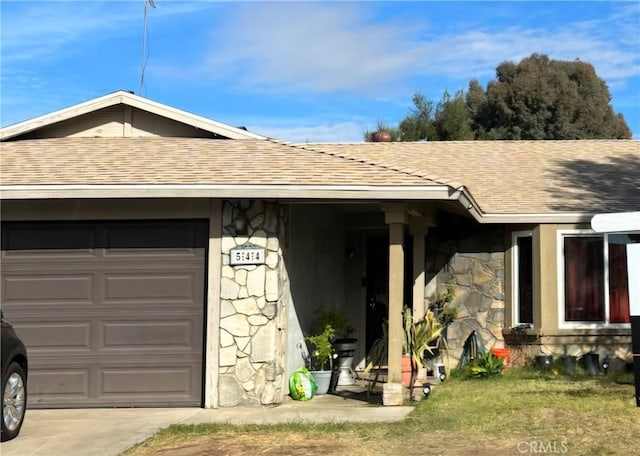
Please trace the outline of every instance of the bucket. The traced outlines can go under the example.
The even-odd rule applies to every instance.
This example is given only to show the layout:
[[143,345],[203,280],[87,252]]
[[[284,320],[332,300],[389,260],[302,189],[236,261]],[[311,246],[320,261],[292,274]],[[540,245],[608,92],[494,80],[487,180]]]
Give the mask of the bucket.
[[509,349],[507,348],[494,348],[490,351],[498,358],[503,359],[503,365],[506,367],[509,363]]

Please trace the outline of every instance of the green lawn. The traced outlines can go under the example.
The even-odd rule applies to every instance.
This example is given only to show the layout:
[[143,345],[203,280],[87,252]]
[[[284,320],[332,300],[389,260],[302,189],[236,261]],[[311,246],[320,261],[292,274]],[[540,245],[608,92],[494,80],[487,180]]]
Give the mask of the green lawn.
[[272,426],[242,426],[216,425],[172,426],[141,445],[126,452],[127,456],[156,454],[171,455],[241,455],[245,454],[294,455],[452,455],[568,454],[573,455],[625,455],[638,454],[640,443],[640,408],[636,407],[631,376],[583,377],[573,379],[561,376],[546,376],[536,372],[521,370],[505,373],[501,378],[481,380],[451,379],[436,387],[430,397],[417,403],[415,411],[403,422],[383,424],[296,424]]

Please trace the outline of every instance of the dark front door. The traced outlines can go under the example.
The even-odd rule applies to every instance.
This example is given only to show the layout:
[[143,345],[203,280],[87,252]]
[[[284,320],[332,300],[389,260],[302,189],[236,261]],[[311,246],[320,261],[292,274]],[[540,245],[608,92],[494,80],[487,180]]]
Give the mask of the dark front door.
[[372,234],[367,236],[366,245],[366,352],[368,353],[373,343],[383,335],[382,330],[382,323],[388,319],[389,253],[389,240],[388,235],[378,234],[374,235]]

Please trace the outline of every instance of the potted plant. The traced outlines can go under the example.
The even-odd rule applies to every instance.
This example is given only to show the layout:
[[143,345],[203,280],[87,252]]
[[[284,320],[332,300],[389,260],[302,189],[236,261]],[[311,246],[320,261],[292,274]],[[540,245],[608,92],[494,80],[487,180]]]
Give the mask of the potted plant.
[[311,336],[305,336],[305,341],[308,343],[309,355],[307,362],[309,366],[309,370],[313,376],[318,388],[316,394],[325,394],[328,392],[331,380],[332,370],[332,361],[334,354],[334,348],[332,343],[335,336],[335,331],[331,325],[326,324],[321,333]]
[[[411,309],[406,306],[403,311],[403,359],[407,366],[407,375],[403,383],[410,389],[410,396],[413,401],[413,388],[419,369],[424,367],[423,356],[425,352],[432,353],[443,330],[442,326],[438,321],[432,311],[428,309],[423,318],[414,321]],[[370,385],[370,390],[375,384],[379,376],[380,366],[387,361],[388,347],[388,322],[383,322],[383,337],[373,343],[370,353],[370,359],[364,373],[371,371],[374,367],[378,367],[376,374]]]
[[329,325],[335,330],[335,337],[332,342],[333,344],[334,352],[337,356],[335,369],[337,375],[333,379],[332,389],[339,385],[351,385],[355,383],[353,376],[353,371],[352,366],[354,357],[354,353],[357,348],[357,339],[350,337],[354,330],[348,319],[347,315],[342,310],[326,309],[321,309],[316,316],[316,329],[321,330]]
[[403,348],[405,356],[409,354],[411,368],[410,373],[409,386],[411,399],[413,399],[413,388],[417,375],[419,369],[424,367],[423,362],[423,356],[425,352],[433,354],[443,330],[443,327],[429,308],[423,317],[415,322],[410,308],[406,307],[403,314],[404,332],[404,339]]

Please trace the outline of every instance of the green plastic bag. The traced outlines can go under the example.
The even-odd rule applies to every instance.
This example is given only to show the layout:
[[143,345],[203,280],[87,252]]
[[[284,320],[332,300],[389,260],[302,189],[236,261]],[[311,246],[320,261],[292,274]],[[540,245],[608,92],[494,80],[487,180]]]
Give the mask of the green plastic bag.
[[317,385],[313,377],[306,367],[303,366],[291,374],[289,381],[290,396],[295,400],[307,401],[313,398],[317,390]]

